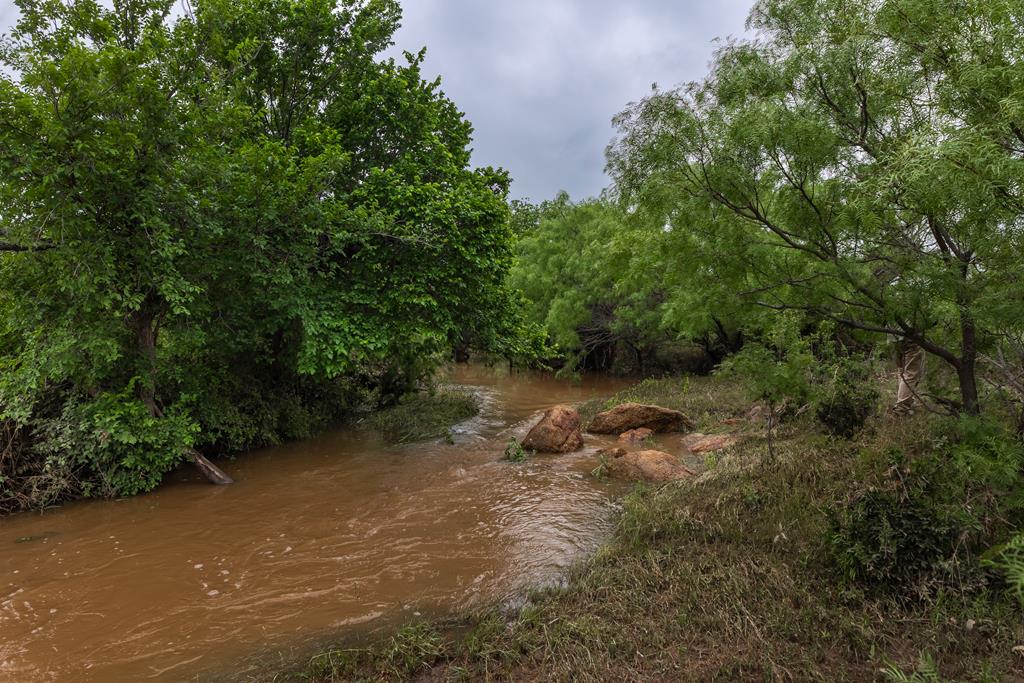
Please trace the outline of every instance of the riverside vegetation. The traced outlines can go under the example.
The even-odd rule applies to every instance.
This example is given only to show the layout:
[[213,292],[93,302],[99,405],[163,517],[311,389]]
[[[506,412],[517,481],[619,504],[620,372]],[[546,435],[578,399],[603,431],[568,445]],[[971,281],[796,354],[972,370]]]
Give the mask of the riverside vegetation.
[[[253,680],[515,680],[603,681],[610,680],[787,680],[1006,681],[1024,674],[1024,623],[1021,619],[1019,546],[1006,542],[1019,527],[1007,504],[1020,488],[1018,463],[1024,448],[1012,435],[925,412],[899,421],[885,415],[879,402],[853,438],[834,436],[818,410],[781,415],[770,454],[763,419],[749,420],[750,395],[734,377],[649,380],[602,403],[582,406],[584,416],[625,401],[655,403],[687,412],[702,431],[728,431],[742,437],[737,446],[707,457],[699,477],[657,487],[641,486],[626,497],[614,536],[596,556],[571,572],[564,585],[535,592],[522,607],[486,609],[449,619],[413,622],[401,629],[323,652],[294,674],[246,675]],[[816,407],[830,404],[830,390],[813,400]]]
[[397,1],[204,0],[174,19],[171,0],[43,2],[20,0],[18,25],[0,48],[0,380],[0,512],[51,505],[76,496],[123,496],[150,491],[170,469],[191,458],[220,478],[204,455],[229,454],[308,435],[364,407],[388,407],[422,384],[457,341],[511,357],[529,351],[533,339],[516,313],[518,296],[504,281],[513,256],[504,171],[469,167],[471,126],[435,82],[421,77],[422,53],[381,60],[401,17]]
[[[239,672],[246,678],[477,680],[1007,680],[1024,676],[1024,436],[1024,40],[1024,4],[1017,0],[758,0],[748,21],[755,38],[722,43],[703,81],[655,91],[620,114],[606,160],[614,184],[598,199],[507,203],[508,177],[502,170],[470,168],[471,126],[421,69],[423,52],[383,61],[401,10],[390,0],[204,0],[175,20],[165,0],[18,2],[22,20],[0,51],[0,310],[0,511],[43,506],[81,495],[114,496],[148,491],[186,458],[214,469],[205,457],[303,436],[368,407],[392,409],[369,419],[398,442],[443,434],[445,428],[408,429],[424,400],[416,395],[452,348],[560,370],[694,376],[646,381],[603,407],[634,399],[684,411],[702,432],[733,434],[736,444],[708,457],[697,477],[629,494],[609,545],[557,587],[534,595],[521,608],[487,610],[448,622],[416,622],[379,640],[326,651],[294,674]],[[930,366],[914,415],[897,419],[885,410],[896,378],[886,368],[890,340],[924,349]],[[454,422],[472,409],[454,397],[447,417]],[[508,468],[528,454],[510,443]]]

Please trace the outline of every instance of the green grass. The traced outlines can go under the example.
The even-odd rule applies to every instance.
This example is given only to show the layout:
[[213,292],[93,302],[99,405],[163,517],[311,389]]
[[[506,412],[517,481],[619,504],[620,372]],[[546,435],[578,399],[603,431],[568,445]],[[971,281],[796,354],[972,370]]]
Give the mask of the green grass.
[[[829,557],[829,510],[844,506],[887,476],[881,454],[894,448],[923,456],[933,444],[938,417],[923,414],[898,422],[876,417],[855,441],[826,437],[806,415],[779,427],[772,459],[763,439],[753,438],[721,458],[697,478],[656,488],[639,487],[626,497],[614,536],[593,559],[572,571],[566,586],[533,594],[525,606],[510,613],[495,609],[443,621],[414,623],[358,650],[327,650],[298,672],[277,675],[276,680],[330,681],[381,680],[467,681],[653,681],[766,680],[871,681],[879,680],[964,681],[1019,680],[1024,674],[1024,658],[1014,649],[1024,644],[1024,618],[1019,604],[994,580],[979,584],[929,578],[893,591],[871,591],[846,581]],[[647,381],[607,401],[584,407],[590,413],[624,400],[641,400],[680,409],[708,425],[742,414],[749,404],[736,387],[704,379]]]
[[477,401],[471,393],[463,390],[443,387],[434,391],[411,395],[397,405],[372,413],[361,421],[361,426],[381,433],[389,443],[409,443],[447,436],[452,426],[472,417],[480,411]]

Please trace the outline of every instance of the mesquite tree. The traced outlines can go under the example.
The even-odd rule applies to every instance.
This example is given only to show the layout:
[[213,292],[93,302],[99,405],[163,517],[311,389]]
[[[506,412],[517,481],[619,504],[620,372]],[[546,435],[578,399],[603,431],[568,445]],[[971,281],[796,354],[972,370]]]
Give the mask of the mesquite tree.
[[728,43],[717,52],[708,78],[670,92],[656,92],[619,117],[620,136],[609,150],[609,164],[622,200],[632,206],[664,214],[675,228],[701,235],[708,257],[719,261],[742,297],[763,307],[804,310],[861,330],[883,333],[913,342],[954,368],[959,382],[959,407],[970,414],[979,411],[977,362],[996,329],[1020,329],[1024,310],[1019,260],[1024,251],[1024,10],[1020,2],[971,0],[764,0],[756,4],[748,21],[756,39]]

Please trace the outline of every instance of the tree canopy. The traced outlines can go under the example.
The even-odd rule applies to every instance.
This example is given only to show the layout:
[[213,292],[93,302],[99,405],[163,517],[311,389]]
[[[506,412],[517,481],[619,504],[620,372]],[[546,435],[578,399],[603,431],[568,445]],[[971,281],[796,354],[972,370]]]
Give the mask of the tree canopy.
[[[685,369],[708,370],[740,345],[742,325],[752,331],[756,315],[732,304],[715,272],[717,264],[700,258],[701,241],[690,231],[676,229],[648,213],[630,213],[606,198],[574,202],[564,193],[537,206],[517,206],[514,221],[524,224],[510,281],[526,295],[528,317],[546,328],[554,343],[568,356],[571,366],[594,369],[626,368],[639,373]],[[701,348],[704,357],[693,357],[694,348]]]
[[401,20],[395,0],[201,0],[185,17],[171,17],[172,0],[115,0],[111,8],[96,0],[18,0],[22,17],[0,53],[6,75],[0,81],[0,412],[22,449],[20,475],[60,493],[68,487],[122,493],[149,489],[196,445],[230,451],[300,434],[344,408],[354,393],[372,391],[382,403],[406,391],[458,337],[505,351],[517,347],[513,294],[503,281],[513,258],[507,203],[508,176],[502,170],[470,168],[471,125],[435,81],[422,78],[422,52],[398,60],[381,58]]
[[673,91],[657,91],[618,117],[619,136],[609,151],[609,164],[622,204],[698,236],[704,253],[740,300],[772,310],[796,309],[857,329],[906,339],[948,364],[958,374],[962,410],[978,411],[977,359],[1010,330],[1021,330],[1022,290],[1018,258],[1024,251],[1024,44],[1020,39],[1024,8],[1019,2],[900,0],[760,0],[748,20],[757,38],[726,43],[717,53],[707,79]]

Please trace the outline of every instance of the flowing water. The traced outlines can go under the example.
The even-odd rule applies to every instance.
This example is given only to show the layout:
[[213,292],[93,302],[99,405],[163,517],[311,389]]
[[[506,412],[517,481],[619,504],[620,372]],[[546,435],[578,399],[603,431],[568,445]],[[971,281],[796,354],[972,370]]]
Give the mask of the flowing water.
[[441,441],[389,447],[374,435],[351,429],[334,431],[313,440],[252,453],[223,465],[237,483],[224,489],[205,484],[193,472],[180,473],[154,494],[120,501],[74,503],[57,510],[0,519],[0,681],[66,681],[203,680],[254,654],[288,650],[317,638],[331,638],[415,615],[419,610],[446,611],[514,599],[530,586],[555,582],[568,566],[593,550],[607,532],[611,515],[610,486],[590,476],[596,450],[607,442],[591,437],[584,452],[561,456],[539,456],[524,464],[505,463],[501,454],[510,436],[522,437],[540,411],[557,403],[570,403],[612,394],[621,384],[605,377],[574,384],[535,374],[515,374],[473,367],[456,369],[450,381],[471,387],[483,404],[481,415],[457,428],[453,445]]

